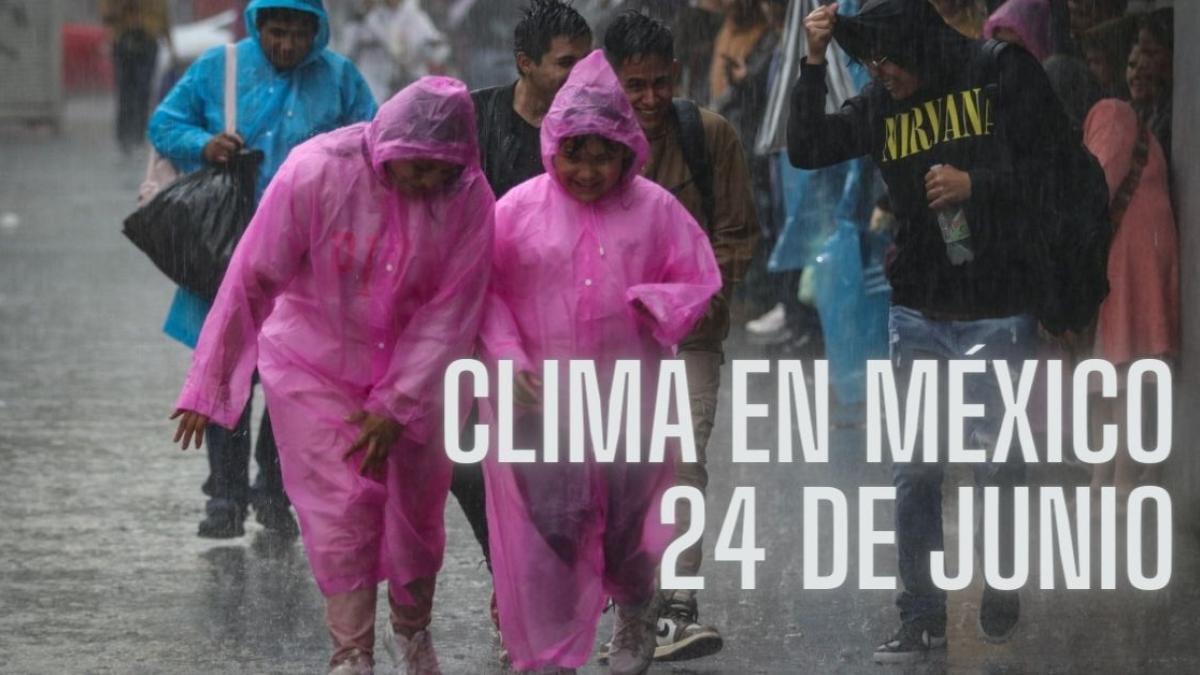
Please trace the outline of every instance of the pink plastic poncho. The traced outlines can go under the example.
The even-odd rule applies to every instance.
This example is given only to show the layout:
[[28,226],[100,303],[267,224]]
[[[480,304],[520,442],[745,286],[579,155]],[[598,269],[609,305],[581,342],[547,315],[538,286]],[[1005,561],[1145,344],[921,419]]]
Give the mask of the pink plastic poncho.
[[1040,61],[1044,61],[1051,55],[1052,49],[1051,24],[1051,0],[1006,0],[986,21],[982,31],[984,39],[992,39],[998,29],[1010,29],[1020,37],[1024,47]]
[[[566,376],[560,378],[560,454],[563,464],[500,464],[491,452],[485,466],[492,561],[503,638],[516,668],[578,667],[589,659],[601,610],[609,595],[622,605],[638,605],[653,597],[655,568],[674,529],[659,522],[659,502],[674,476],[673,463],[646,463],[659,364],[705,312],[710,299],[721,287],[721,277],[708,238],[685,209],[668,191],[638,175],[648,156],[648,143],[616,78],[599,50],[577,64],[540,127],[546,173],[513,189],[499,202],[493,283],[480,339],[488,359],[514,359],[517,370],[532,370],[540,376],[543,359],[558,359],[565,375],[568,359],[595,359],[605,402],[615,359],[640,359],[642,371],[642,450],[643,464],[597,464],[589,453],[587,464],[567,464]],[[551,160],[564,138],[595,133],[630,147],[636,157],[615,190],[591,205],[577,201],[557,182]],[[528,413],[516,421],[519,448],[541,448],[541,416]],[[633,302],[641,302],[653,318],[640,316]]]
[[[401,588],[413,579],[433,576],[441,566],[444,539],[443,509],[452,470],[441,445],[441,380],[448,362],[472,354],[490,273],[495,200],[480,170],[472,102],[463,83],[447,78],[422,78],[384,104],[373,121],[324,134],[295,148],[274,178],[237,249],[204,328],[177,408],[201,412],[223,426],[233,427],[248,398],[252,372],[258,367],[277,440],[285,489],[297,511],[310,564],[322,593],[332,595],[370,587],[387,578],[397,600],[408,596]],[[383,483],[358,475],[361,454],[342,458],[360,431],[344,418],[362,409],[402,422],[405,437],[392,449]],[[391,186],[384,162],[427,157],[464,165],[462,176],[435,197],[408,198]]]

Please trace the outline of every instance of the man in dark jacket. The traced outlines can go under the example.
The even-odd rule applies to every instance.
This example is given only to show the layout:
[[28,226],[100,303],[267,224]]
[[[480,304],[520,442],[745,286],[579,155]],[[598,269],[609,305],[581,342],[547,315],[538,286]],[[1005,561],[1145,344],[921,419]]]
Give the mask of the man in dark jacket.
[[[890,323],[892,361],[902,392],[915,359],[980,359],[1009,361],[1015,369],[1033,353],[1037,329],[1031,314],[1042,291],[1028,241],[1036,240],[1053,188],[1053,151],[1069,133],[1068,122],[1038,62],[1022,48],[1007,48],[989,58],[983,45],[949,29],[927,0],[870,0],[856,16],[838,16],[836,3],[817,9],[804,20],[809,47],[793,97],[788,129],[788,155],[794,164],[810,170],[865,155],[873,158],[886,182],[899,227],[887,270],[893,289]],[[930,552],[944,549],[941,520],[943,463],[921,463],[918,452],[915,463],[895,462],[897,551],[904,590],[898,599],[902,625],[893,638],[876,648],[875,661],[894,662],[923,658],[930,649],[945,646],[946,594],[931,581]],[[832,39],[870,69],[874,81],[834,114],[825,114],[825,51]],[[1000,487],[1001,571],[1011,570],[1013,538],[1012,487],[1025,479],[1021,450],[1012,448],[1007,462],[974,464],[976,483]],[[979,373],[966,376],[964,400],[985,405],[985,416],[966,420],[965,446],[993,449],[1004,408],[994,374]],[[1017,594],[984,587],[979,625],[988,640],[1005,641],[1016,626],[1020,608]],[[965,223],[968,229],[939,227],[939,215]]]

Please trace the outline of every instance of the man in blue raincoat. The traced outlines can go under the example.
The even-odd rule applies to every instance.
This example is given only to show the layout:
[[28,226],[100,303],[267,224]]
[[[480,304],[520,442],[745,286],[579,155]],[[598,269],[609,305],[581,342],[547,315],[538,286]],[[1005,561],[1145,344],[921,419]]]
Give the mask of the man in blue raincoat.
[[[362,76],[350,61],[326,48],[330,34],[328,18],[321,0],[253,0],[245,10],[246,38],[237,43],[236,134],[223,133],[225,48],[215,48],[200,56],[153,114],[148,135],[156,150],[184,173],[197,170],[205,163],[222,163],[243,146],[264,152],[256,192],[260,196],[292,148],[315,135],[374,117],[377,105]],[[272,432],[265,411],[255,452],[259,471],[253,490],[249,484],[250,405],[233,432],[212,424],[206,429],[210,474],[202,489],[210,498],[198,532],[201,537],[226,538],[241,536],[248,505],[253,504],[258,521],[269,529],[295,534],[296,526],[284,494]],[[183,343],[194,348],[209,307],[206,301],[179,289],[170,309],[163,331]]]

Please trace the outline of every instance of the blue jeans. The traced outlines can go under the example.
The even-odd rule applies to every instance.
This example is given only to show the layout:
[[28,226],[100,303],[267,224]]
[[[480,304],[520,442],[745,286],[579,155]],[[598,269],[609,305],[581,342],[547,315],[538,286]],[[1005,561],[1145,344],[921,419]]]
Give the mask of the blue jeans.
[[[945,361],[970,359],[1007,360],[1013,373],[1019,373],[1023,360],[1034,357],[1037,338],[1036,321],[1028,315],[968,321],[933,321],[916,310],[892,305],[889,316],[890,355],[902,403],[914,360],[938,360],[939,364],[939,425],[945,430],[947,379]],[[896,489],[895,522],[899,573],[904,588],[897,600],[902,622],[943,630],[946,620],[946,594],[932,583],[930,572],[930,551],[944,550],[942,523],[942,486],[946,446],[942,432],[938,463],[922,463],[920,433],[913,462],[893,464],[893,481]],[[1020,451],[1013,447],[1006,464],[974,464],[975,486],[1000,486],[1000,562],[1003,573],[1011,570],[1013,540],[1013,487],[1025,481],[1025,465]],[[1005,408],[992,368],[987,373],[967,375],[964,379],[964,401],[985,404],[986,417],[965,420],[966,447],[983,448],[991,455]],[[976,547],[982,544],[981,528],[977,526]],[[966,353],[978,347],[971,356]]]

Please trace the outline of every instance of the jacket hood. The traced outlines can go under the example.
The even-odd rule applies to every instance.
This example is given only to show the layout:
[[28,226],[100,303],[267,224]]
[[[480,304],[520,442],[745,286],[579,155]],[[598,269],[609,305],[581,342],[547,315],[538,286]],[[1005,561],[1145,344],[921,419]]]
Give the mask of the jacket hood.
[[555,176],[552,159],[565,139],[577,136],[594,134],[622,144],[629,148],[634,154],[632,165],[622,178],[623,186],[641,172],[649,157],[649,144],[630,104],[614,72],[601,50],[596,50],[575,65],[563,87],[559,90],[542,123],[540,136],[543,165],[548,174]]
[[1051,13],[1050,0],[1008,0],[988,18],[983,28],[983,37],[990,40],[997,30],[1006,28],[1016,33],[1021,39],[1025,47],[1029,51],[1040,61],[1045,61],[1051,54],[1052,49],[1051,30]]
[[450,77],[426,76],[407,86],[382,105],[366,130],[365,142],[372,166],[379,177],[385,177],[384,163],[391,160],[434,159],[464,166],[467,173],[479,170],[480,163],[473,101],[465,84]]
[[857,15],[839,16],[834,28],[834,37],[840,47],[856,60],[866,64],[872,57],[882,55],[919,75],[924,84],[936,83],[960,69],[969,58],[974,41],[962,35],[947,25],[935,8],[928,0],[868,0]]
[[248,5],[244,15],[247,34],[261,47],[260,36],[257,26],[257,13],[263,9],[289,9],[311,13],[316,15],[318,19],[318,29],[311,52],[300,65],[305,65],[318,58],[320,53],[328,46],[330,39],[330,32],[328,16],[324,8],[322,0],[254,0]]

